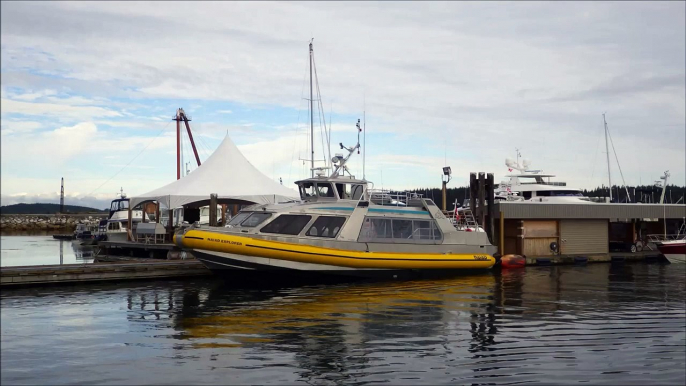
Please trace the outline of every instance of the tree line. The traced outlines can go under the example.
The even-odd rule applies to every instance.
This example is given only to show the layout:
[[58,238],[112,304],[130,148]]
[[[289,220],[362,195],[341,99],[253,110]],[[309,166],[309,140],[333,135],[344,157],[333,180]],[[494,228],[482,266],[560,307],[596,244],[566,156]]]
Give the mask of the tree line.
[[[627,203],[658,203],[663,189],[652,185],[633,186],[625,188],[621,186],[614,185],[612,191],[612,202]],[[469,196],[469,186],[446,188],[446,201],[448,210],[452,209],[455,202],[457,199],[458,206],[462,205]],[[668,185],[665,194],[665,203],[683,203],[686,199],[686,186]],[[420,188],[411,190],[410,192],[421,194],[426,198],[431,198],[440,208],[442,201],[442,195],[441,188]],[[591,189],[582,189],[582,195],[589,197],[609,197],[609,191],[607,187],[602,186]]]

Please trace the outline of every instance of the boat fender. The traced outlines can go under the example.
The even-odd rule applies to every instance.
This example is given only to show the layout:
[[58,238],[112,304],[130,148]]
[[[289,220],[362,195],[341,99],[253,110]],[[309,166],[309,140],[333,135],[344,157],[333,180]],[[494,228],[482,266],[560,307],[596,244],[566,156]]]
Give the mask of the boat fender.
[[519,255],[512,254],[508,254],[501,258],[501,264],[503,268],[524,268],[526,265],[526,260],[523,256]]

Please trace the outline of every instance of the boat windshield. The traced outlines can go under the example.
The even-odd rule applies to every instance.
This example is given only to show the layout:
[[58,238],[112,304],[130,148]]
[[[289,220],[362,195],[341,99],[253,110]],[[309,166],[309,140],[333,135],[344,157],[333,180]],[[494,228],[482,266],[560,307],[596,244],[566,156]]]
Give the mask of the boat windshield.
[[112,201],[111,206],[111,210],[113,211],[128,210],[129,206],[129,200],[127,199],[125,200],[116,200]]

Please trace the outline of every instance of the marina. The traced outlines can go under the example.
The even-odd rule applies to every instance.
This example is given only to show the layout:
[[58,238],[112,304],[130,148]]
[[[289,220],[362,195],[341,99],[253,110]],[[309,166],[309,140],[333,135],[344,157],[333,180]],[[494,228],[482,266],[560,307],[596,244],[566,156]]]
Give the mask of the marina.
[[482,4],[478,2],[316,3],[207,2],[134,4],[2,2],[2,203],[0,207],[0,384],[5,385],[376,385],[686,385],[686,130],[684,108],[686,2]]

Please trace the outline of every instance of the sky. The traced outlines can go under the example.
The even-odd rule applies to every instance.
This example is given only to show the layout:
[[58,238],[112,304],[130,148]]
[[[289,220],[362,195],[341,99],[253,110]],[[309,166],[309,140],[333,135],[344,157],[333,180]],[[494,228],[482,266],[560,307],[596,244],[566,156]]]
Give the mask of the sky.
[[[541,169],[576,188],[594,188],[608,181],[603,118],[605,112],[611,138],[610,161],[613,184],[651,184],[669,169],[671,184],[686,185],[686,2],[273,2],[11,2],[0,2],[1,124],[1,205],[23,202],[59,202],[60,179],[64,177],[67,204],[106,207],[121,189],[129,196],[140,195],[176,180],[175,111],[181,106],[188,116],[202,162],[228,134],[251,163],[273,180],[292,186],[293,181],[308,176],[309,116],[309,44],[312,40],[324,119],[331,128],[331,155],[341,151],[338,142],[351,147],[357,142],[356,120],[363,119],[366,130],[364,176],[378,187],[399,189],[440,187],[443,166],[451,166],[454,175],[448,187],[467,186],[470,172],[492,172],[498,182],[508,173],[505,158],[515,158],[517,148],[533,169]],[[323,159],[321,127],[315,108],[315,159]],[[348,165],[357,178],[363,176],[362,155],[354,155]],[[184,139],[184,163],[191,172],[196,166],[188,141]],[[229,170],[218,178],[232,178]]]

